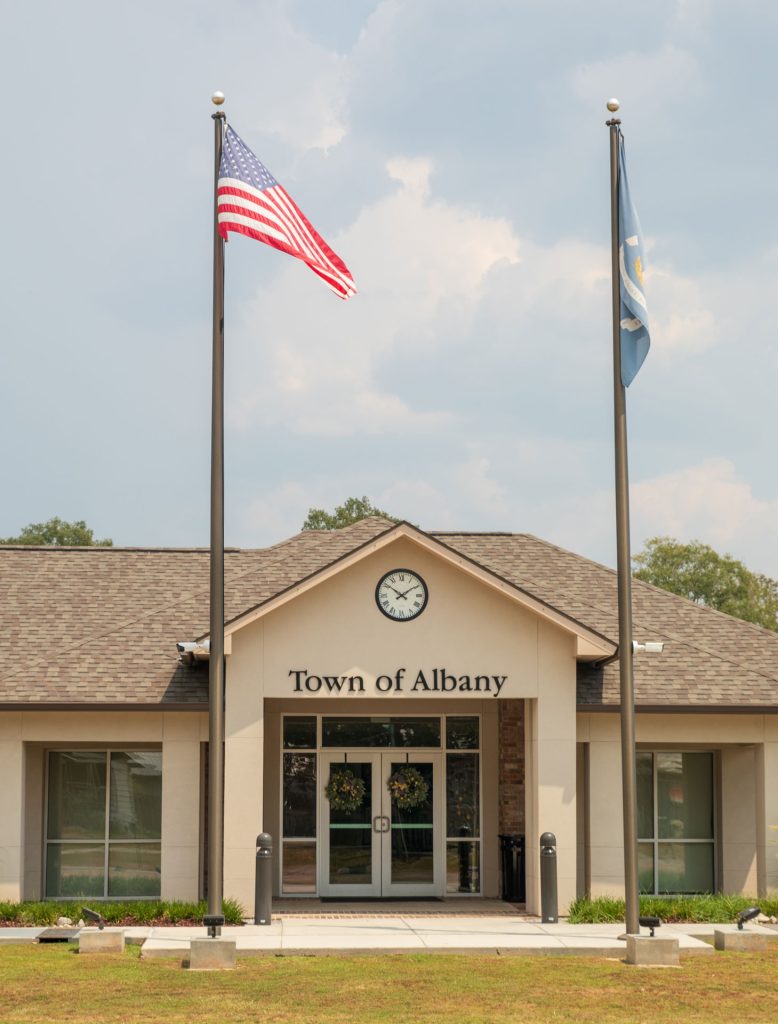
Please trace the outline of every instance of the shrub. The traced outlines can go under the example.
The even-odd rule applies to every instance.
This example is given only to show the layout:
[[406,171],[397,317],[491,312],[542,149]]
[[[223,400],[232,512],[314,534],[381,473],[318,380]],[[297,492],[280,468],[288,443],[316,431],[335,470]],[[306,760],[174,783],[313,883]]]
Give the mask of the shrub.
[[[640,915],[658,916],[663,921],[675,923],[721,923],[732,922],[738,913],[747,907],[758,905],[767,916],[778,916],[778,898],[773,897],[760,899],[747,896],[724,894],[707,894],[684,896],[653,896],[645,895],[640,897]],[[625,903],[623,899],[604,897],[593,899],[584,896],[570,904],[569,923],[617,923],[625,920]]]
[[[24,926],[54,926],[59,917],[67,917],[76,922],[82,917],[82,909],[85,904],[99,912],[110,924],[133,925],[167,925],[199,923],[207,912],[206,901],[194,902],[137,901],[106,902],[89,898],[76,901],[71,900],[12,902],[0,902],[0,923],[7,925]],[[227,924],[238,925],[242,923],[243,910],[239,903],[232,899],[224,899],[223,910]]]

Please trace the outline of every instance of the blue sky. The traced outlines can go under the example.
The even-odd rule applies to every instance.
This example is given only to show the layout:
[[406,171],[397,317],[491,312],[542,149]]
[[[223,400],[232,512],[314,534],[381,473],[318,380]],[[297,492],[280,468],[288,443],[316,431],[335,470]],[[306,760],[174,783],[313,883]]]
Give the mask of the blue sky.
[[227,117],[350,266],[360,295],[340,303],[301,263],[235,235],[227,247],[226,352],[226,539],[229,544],[263,546],[296,532],[310,506],[332,507],[350,495],[366,494],[384,508],[428,528],[526,531],[613,565],[607,99],[620,97],[632,191],[647,238],[653,349],[628,394],[633,551],[654,534],[698,538],[778,577],[777,355],[772,303],[778,259],[778,142],[774,129],[776,5],[754,0],[662,0],[642,8],[613,2],[366,0],[106,4],[76,0],[15,5],[5,16],[1,61],[10,152],[0,171],[6,204],[2,263],[4,359],[0,396],[4,481],[0,536],[53,516],[87,520],[97,534],[127,545],[204,545],[208,543],[212,154],[211,91],[225,91]]

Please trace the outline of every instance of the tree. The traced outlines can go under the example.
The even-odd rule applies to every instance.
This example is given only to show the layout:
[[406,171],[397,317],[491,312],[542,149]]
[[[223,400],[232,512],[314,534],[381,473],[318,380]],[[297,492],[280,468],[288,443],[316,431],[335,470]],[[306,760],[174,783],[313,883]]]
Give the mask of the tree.
[[684,544],[670,537],[655,537],[646,541],[645,549],[633,559],[638,568],[634,573],[635,578],[645,581],[698,603],[778,632],[778,582],[765,575],[753,573],[742,563],[728,554],[720,555],[711,547],[698,541]]
[[55,517],[44,523],[33,523],[24,527],[18,537],[0,539],[0,544],[11,545],[74,546],[114,546],[111,539],[95,540],[92,528],[87,527],[85,521],[68,522]]
[[336,507],[333,513],[328,513],[324,509],[310,508],[306,519],[302,526],[302,530],[333,530],[345,527],[371,516],[379,516],[394,522],[402,521],[375,507],[367,496],[360,498],[350,497],[341,505]]

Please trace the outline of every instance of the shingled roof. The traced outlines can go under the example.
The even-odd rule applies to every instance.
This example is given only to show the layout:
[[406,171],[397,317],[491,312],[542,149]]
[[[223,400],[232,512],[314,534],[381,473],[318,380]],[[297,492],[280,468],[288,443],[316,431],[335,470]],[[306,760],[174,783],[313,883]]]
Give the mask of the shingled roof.
[[[178,664],[175,642],[204,635],[208,628],[209,551],[203,549],[76,548],[0,546],[0,707],[134,706],[196,709],[207,707],[207,669]],[[635,658],[637,705],[644,708],[778,708],[778,635],[635,581],[633,594],[636,639],[666,641],[662,655]],[[571,618],[617,642],[616,577],[612,570],[525,534],[432,533],[432,537]],[[341,531],[305,531],[284,542],[261,550],[227,549],[225,556],[225,620],[229,622],[324,569],[395,527],[392,522],[373,516]],[[582,708],[605,708],[618,706],[618,662],[602,667],[579,664],[577,701]]]

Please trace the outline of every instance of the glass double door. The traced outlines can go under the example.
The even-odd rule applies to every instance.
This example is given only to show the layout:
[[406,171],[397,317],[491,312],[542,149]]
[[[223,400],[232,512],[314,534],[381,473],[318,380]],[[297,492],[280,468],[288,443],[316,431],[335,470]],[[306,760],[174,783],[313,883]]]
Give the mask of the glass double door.
[[328,753],[321,755],[320,787],[322,838],[319,891],[324,897],[435,897],[443,895],[441,785],[441,754],[395,751]]

